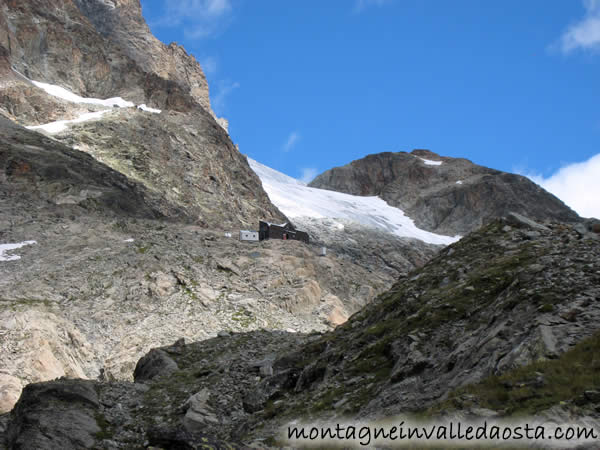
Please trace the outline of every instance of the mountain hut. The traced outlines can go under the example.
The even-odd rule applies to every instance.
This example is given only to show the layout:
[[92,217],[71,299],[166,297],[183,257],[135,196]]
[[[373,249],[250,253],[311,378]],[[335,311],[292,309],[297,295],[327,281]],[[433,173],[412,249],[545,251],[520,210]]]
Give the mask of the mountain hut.
[[271,239],[298,240],[309,244],[309,236],[307,232],[296,230],[292,223],[274,224],[263,221],[259,221],[259,240]]

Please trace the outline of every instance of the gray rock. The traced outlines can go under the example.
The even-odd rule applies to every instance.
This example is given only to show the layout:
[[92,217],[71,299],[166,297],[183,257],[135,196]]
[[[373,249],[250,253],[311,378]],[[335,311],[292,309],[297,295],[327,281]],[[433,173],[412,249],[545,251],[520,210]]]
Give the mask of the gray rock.
[[102,431],[97,422],[99,403],[94,383],[81,380],[60,380],[39,384],[31,384],[25,387],[21,397],[13,410],[7,432],[7,440],[9,448],[31,448],[60,449],[93,448],[97,445],[96,434]]
[[[544,232],[545,231],[549,231],[547,227],[523,215],[513,211],[512,211],[507,214],[506,218],[507,222],[514,226],[518,228],[528,228]],[[531,235],[535,237],[539,237],[539,233]]]
[[179,368],[178,367],[174,360],[163,350],[154,349],[138,361],[133,375],[135,382],[145,382],[154,379],[155,377],[168,376]]
[[190,432],[194,432],[203,431],[206,427],[207,424],[218,424],[219,421],[212,409],[208,403],[210,396],[210,391],[206,388],[200,391],[189,398],[184,406],[186,411],[183,423],[186,430]]

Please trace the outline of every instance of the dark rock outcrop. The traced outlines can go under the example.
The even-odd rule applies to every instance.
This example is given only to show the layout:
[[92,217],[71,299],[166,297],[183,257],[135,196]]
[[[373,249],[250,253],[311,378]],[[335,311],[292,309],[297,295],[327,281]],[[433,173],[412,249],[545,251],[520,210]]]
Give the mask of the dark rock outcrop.
[[466,234],[492,219],[501,217],[512,210],[538,220],[553,220],[573,222],[578,220],[578,215],[558,199],[525,177],[483,167],[461,158],[443,157],[426,150],[415,150],[411,153],[402,152],[373,154],[344,166],[331,169],[316,177],[309,185],[313,187],[332,190],[361,196],[379,196],[392,206],[400,208],[423,229],[449,235]]
[[170,217],[183,219],[185,215],[182,210],[168,204],[157,192],[151,192],[139,183],[130,179],[86,154],[75,150],[44,136],[21,127],[6,119],[0,117],[0,193],[2,201],[2,224],[9,220],[17,223],[33,213],[39,217],[70,214],[78,215],[92,210],[107,215],[152,218]]
[[16,408],[11,412],[13,426],[9,431],[7,438],[8,448],[22,449],[29,448],[57,449],[96,448],[97,436],[103,431],[97,420],[98,412],[100,405],[94,382],[62,379],[40,384],[30,384],[24,390]]
[[152,349],[149,353],[139,360],[134,371],[133,377],[136,382],[142,382],[150,380],[156,377],[169,375],[178,369],[177,364],[164,351],[157,349]]

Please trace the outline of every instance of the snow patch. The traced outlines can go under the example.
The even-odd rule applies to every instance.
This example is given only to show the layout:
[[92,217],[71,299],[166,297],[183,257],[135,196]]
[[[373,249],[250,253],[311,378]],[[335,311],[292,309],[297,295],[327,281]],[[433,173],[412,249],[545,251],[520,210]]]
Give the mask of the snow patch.
[[97,0],[101,3],[105,5],[111,9],[115,9],[116,7],[113,1],[109,0]]
[[0,261],[10,261],[19,260],[21,257],[17,255],[7,255],[6,252],[24,247],[24,246],[36,244],[38,242],[31,240],[33,241],[25,241],[20,243],[10,244],[0,244]]
[[149,107],[145,104],[140,104],[142,105],[138,105],[137,108],[146,112],[148,112],[156,114],[160,114],[162,111],[163,110],[156,109]]
[[431,244],[447,245],[459,240],[460,236],[451,237],[436,234],[418,228],[411,219],[404,214],[402,210],[390,206],[383,200],[378,197],[362,197],[326,190],[309,187],[304,183],[248,158],[249,164],[261,180],[264,188],[272,202],[287,216],[291,218],[300,217],[346,219],[369,226],[373,226],[395,234],[401,237],[415,238]]
[[442,165],[442,161],[437,161],[429,160],[422,158],[419,157],[419,159],[425,163],[427,165],[432,165],[437,166]]
[[128,238],[130,239],[126,239],[122,242],[128,243],[131,243],[135,241],[133,238]]
[[102,111],[82,114],[82,115],[75,119],[67,120],[62,120],[41,125],[33,126],[29,126],[25,128],[33,130],[41,129],[51,134],[55,134],[66,130],[69,125],[79,123],[100,119],[104,114],[112,110],[104,110]]
[[98,105],[108,107],[122,107],[120,108],[135,107],[134,103],[127,101],[120,97],[116,97],[107,99],[88,98],[82,97],[64,88],[59,86],[32,80],[29,80],[36,86],[42,89],[50,95],[74,103]]
[[461,180],[457,181],[456,180],[456,184],[462,185],[463,183],[463,181]]

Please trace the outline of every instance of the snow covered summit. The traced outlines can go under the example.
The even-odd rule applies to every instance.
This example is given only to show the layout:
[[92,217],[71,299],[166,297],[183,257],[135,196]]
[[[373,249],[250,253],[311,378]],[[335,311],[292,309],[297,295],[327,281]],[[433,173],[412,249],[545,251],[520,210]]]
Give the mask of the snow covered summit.
[[443,245],[447,245],[459,240],[460,236],[450,237],[429,232],[416,227],[413,220],[406,216],[402,210],[388,205],[385,201],[378,197],[362,197],[332,191],[309,187],[304,183],[248,158],[249,164],[261,180],[262,184],[270,199],[284,214],[290,218],[302,217],[344,219],[379,228],[402,237],[416,238],[427,243]]

